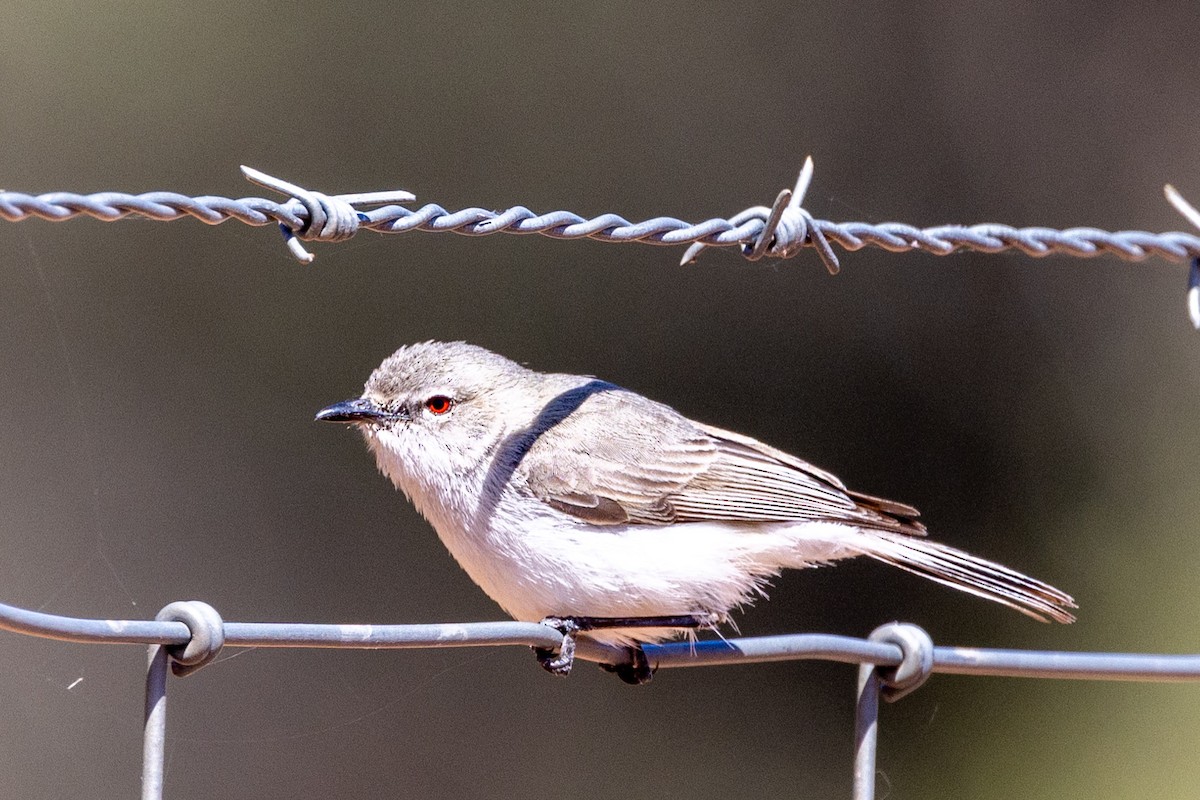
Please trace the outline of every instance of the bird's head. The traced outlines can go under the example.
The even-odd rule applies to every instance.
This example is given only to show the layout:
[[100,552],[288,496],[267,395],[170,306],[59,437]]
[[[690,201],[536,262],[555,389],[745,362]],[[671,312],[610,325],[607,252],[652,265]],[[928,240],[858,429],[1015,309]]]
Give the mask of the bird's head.
[[486,463],[489,454],[508,431],[527,423],[534,412],[537,374],[510,360],[477,346],[461,342],[427,342],[401,347],[372,373],[361,397],[330,405],[316,414],[317,421],[353,424],[364,434],[381,470],[412,498],[417,482],[460,480]]

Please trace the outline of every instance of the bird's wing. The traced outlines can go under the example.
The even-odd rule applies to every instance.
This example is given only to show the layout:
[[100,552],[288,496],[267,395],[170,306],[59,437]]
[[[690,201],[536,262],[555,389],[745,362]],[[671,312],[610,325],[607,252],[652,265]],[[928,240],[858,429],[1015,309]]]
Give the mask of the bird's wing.
[[514,472],[531,494],[559,510],[595,524],[665,524],[677,519],[670,499],[712,465],[718,449],[709,436],[672,409],[631,392],[612,387],[589,395],[565,416],[551,415],[555,422],[537,431]]
[[713,519],[758,521],[826,520],[923,536],[925,529],[917,520],[919,512],[911,506],[846,489],[837,477],[789,454],[746,436],[711,426],[697,424],[698,428],[709,435],[718,448],[718,457],[711,466],[682,489],[672,501],[680,520]]
[[914,534],[924,533],[913,507],[848,491],[834,475],[748,437],[690,421],[668,407],[624,390],[591,394],[580,407],[540,433],[527,450],[517,470],[530,493],[559,510],[595,524],[659,524],[696,521],[755,522],[825,520]]

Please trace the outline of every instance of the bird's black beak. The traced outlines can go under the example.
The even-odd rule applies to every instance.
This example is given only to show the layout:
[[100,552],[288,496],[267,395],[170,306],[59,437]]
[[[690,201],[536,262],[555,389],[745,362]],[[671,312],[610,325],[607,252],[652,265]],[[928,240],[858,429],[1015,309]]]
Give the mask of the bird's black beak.
[[373,401],[366,398],[356,398],[331,405],[319,411],[315,417],[315,421],[320,421],[340,423],[364,423],[380,422],[392,419],[396,416],[385,410]]

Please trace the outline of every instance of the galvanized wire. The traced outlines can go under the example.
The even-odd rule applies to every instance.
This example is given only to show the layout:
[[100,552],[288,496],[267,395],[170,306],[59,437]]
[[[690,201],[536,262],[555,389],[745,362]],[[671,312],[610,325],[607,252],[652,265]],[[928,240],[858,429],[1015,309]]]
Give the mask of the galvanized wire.
[[[786,189],[773,207],[755,206],[727,219],[719,218],[693,223],[664,215],[636,223],[612,212],[589,218],[567,211],[535,212],[519,205],[498,211],[475,207],[452,211],[433,203],[412,211],[386,198],[412,198],[405,192],[325,196],[244,167],[250,178],[294,197],[284,203],[256,197],[188,196],[172,192],[75,194],[58,192],[36,195],[0,190],[0,218],[14,222],[35,218],[58,222],[85,216],[108,222],[132,216],[171,222],[188,216],[213,226],[232,219],[253,226],[278,225],[289,235],[307,241],[345,239],[360,228],[381,233],[450,232],[471,237],[502,233],[615,242],[638,242],[668,246],[694,244],[712,247],[741,246],[746,257],[789,257],[807,246],[822,250],[829,242],[851,251],[873,246],[893,253],[916,250],[940,256],[966,251],[993,253],[1014,250],[1036,258],[1054,254],[1082,257],[1112,255],[1131,262],[1155,257],[1175,263],[1200,256],[1200,236],[1183,232],[1109,231],[1088,227],[1061,230],[1043,227],[1019,228],[1003,224],[945,225],[924,228],[902,223],[836,222],[814,218],[799,206],[802,190],[793,195]],[[837,264],[830,251],[821,256],[833,270]]]
[[[855,797],[862,800],[872,797],[878,697],[894,700],[917,688],[932,673],[1040,678],[1168,682],[1200,682],[1200,654],[1181,655],[1017,650],[936,646],[917,626],[894,623],[878,630],[867,639],[826,634],[802,634],[711,640],[644,646],[647,659],[654,669],[802,660],[825,660],[860,665],[856,728]],[[562,645],[563,634],[548,625],[525,622],[483,622],[444,624],[392,625],[224,622],[213,608],[196,600],[168,605],[155,621],[72,618],[0,604],[0,629],[31,636],[83,643],[150,644],[144,734],[143,799],[158,800],[162,795],[162,760],[165,750],[167,669],[184,676],[214,659],[222,647],[378,649],[442,648],[512,645],[556,649]],[[614,666],[628,662],[629,651],[585,640],[578,641],[577,657]]]
[[[357,624],[222,622],[225,647],[360,649],[448,648],[516,645],[554,649],[562,644],[562,634],[548,625],[526,622],[489,622],[381,625]],[[1181,655],[1014,650],[934,646],[931,672],[963,675],[1169,682],[1200,681],[1200,655]],[[654,668],[696,667],[795,660],[821,660],[897,667],[903,652],[894,644],[844,636],[821,634],[790,634],[772,636],[720,639],[644,646],[647,657]],[[79,643],[164,645],[175,651],[191,642],[193,634],[187,623],[175,620],[120,620],[65,617],[0,603],[0,629],[31,636]],[[578,643],[578,655],[587,660],[615,665],[627,661],[626,650],[583,640]]]

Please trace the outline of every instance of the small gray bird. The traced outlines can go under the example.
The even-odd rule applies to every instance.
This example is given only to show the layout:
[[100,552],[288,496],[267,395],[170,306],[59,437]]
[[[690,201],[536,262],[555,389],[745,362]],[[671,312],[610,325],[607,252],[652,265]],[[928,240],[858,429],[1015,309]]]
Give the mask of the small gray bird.
[[630,648],[633,662],[618,673],[629,682],[645,682],[650,674],[639,646],[723,621],[730,610],[764,594],[767,581],[785,568],[803,568],[864,555],[1006,605],[1039,620],[1072,621],[1073,598],[1051,586],[1007,568],[928,539],[914,507],[846,489],[838,477],[751,438],[690,420],[669,407],[591,376],[538,373],[480,347],[460,342],[428,342],[400,348],[371,374],[362,396],[321,410],[317,420],[355,424],[364,435],[381,471],[410,499],[472,579],[507,612],[520,621],[549,620],[565,634],[563,652],[539,654],[545,668],[562,675],[570,669],[575,634]]

